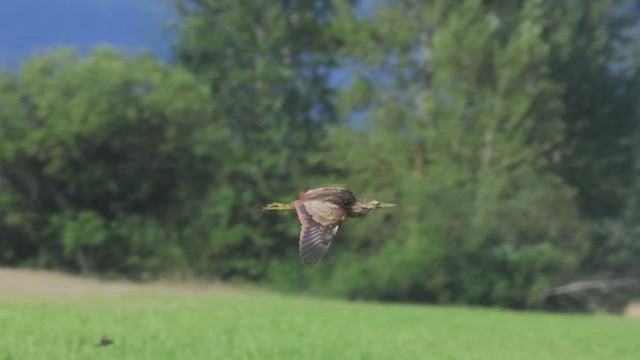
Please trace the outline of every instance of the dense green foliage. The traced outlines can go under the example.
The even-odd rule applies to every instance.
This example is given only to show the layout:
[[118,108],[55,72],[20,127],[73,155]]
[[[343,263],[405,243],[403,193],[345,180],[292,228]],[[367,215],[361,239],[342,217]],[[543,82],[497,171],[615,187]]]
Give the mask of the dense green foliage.
[[[513,25],[501,27],[497,20],[483,16],[481,1],[467,1],[437,19],[416,19],[415,28],[431,25],[437,29],[433,34],[414,32],[401,41],[388,43],[389,51],[373,55],[367,52],[367,63],[395,73],[403,73],[407,63],[414,63],[412,81],[399,76],[366,97],[373,122],[372,132],[397,133],[393,151],[401,156],[387,163],[403,164],[396,178],[371,190],[376,193],[393,184],[403,184],[394,190],[404,206],[396,212],[390,226],[397,230],[383,246],[379,256],[359,270],[362,296],[396,297],[398,293],[416,300],[455,301],[523,307],[537,302],[537,293],[574,268],[583,252],[581,223],[573,201],[573,192],[558,176],[546,170],[550,156],[562,141],[562,117],[561,86],[549,78],[549,47],[541,36],[546,18],[541,2],[528,2],[515,16]],[[414,9],[398,5],[383,12],[392,21],[407,12],[434,13],[425,7]],[[385,33],[379,35],[379,19],[369,36],[384,38]],[[416,49],[434,54],[417,56]],[[386,277],[390,287],[377,281]],[[370,277],[369,271],[385,273]],[[388,118],[394,119],[393,127],[389,127]],[[374,163],[384,163],[384,159],[374,159]],[[350,96],[359,96],[357,88]],[[355,43],[349,50],[358,50]],[[373,175],[362,172],[367,178]]]
[[323,23],[328,14],[325,1],[283,2],[282,7],[263,1],[227,1],[189,0],[175,2],[182,19],[176,51],[178,60],[209,86],[216,108],[215,117],[227,125],[234,140],[233,153],[227,154],[225,169],[228,173],[227,181],[233,190],[232,197],[233,207],[215,239],[224,248],[211,258],[213,275],[261,278],[269,266],[267,258],[288,253],[291,258],[297,252],[282,239],[296,238],[296,231],[288,221],[276,222],[257,211],[263,204],[279,199],[287,199],[312,183],[321,183],[316,177],[325,173],[326,164],[314,154],[320,148],[324,137],[323,126],[334,118],[326,80],[332,61],[325,37]]
[[4,262],[11,264],[24,262],[41,266],[78,267],[84,271],[110,271],[139,276],[145,272],[182,271],[208,248],[199,243],[201,232],[209,233],[218,220],[211,212],[227,213],[227,203],[214,201],[225,191],[219,184],[224,175],[222,163],[224,152],[229,151],[228,130],[213,118],[209,92],[186,70],[169,68],[148,57],[129,59],[111,49],[96,50],[88,59],[79,59],[68,51],[55,52],[26,63],[17,77],[2,77],[0,111],[2,145],[0,149],[3,195],[0,211],[0,253]]
[[[524,0],[508,2],[473,0],[384,1],[368,7],[353,1],[279,1],[173,0],[180,19],[175,50],[177,64],[168,66],[146,56],[129,58],[113,50],[101,49],[82,59],[67,51],[57,51],[29,60],[18,74],[0,76],[0,262],[142,277],[180,275],[266,280],[278,288],[350,297],[539,308],[545,306],[542,290],[579,279],[640,278],[640,238],[637,220],[640,213],[640,132],[637,22],[640,14],[630,1]],[[320,269],[309,271],[298,262],[296,243],[298,227],[294,214],[262,214],[259,209],[266,202],[292,200],[309,186],[345,184],[358,194],[400,204],[398,208],[345,224]],[[572,305],[584,310],[596,308],[587,301]]]
[[[15,303],[0,302],[0,348],[4,359],[138,359],[317,359],[524,359],[621,359],[637,359],[639,322],[632,319],[608,316],[574,316],[511,312],[494,310],[383,304],[351,303],[260,294],[208,296],[155,294],[61,302]],[[101,348],[95,345],[104,333],[114,341],[113,345]]]

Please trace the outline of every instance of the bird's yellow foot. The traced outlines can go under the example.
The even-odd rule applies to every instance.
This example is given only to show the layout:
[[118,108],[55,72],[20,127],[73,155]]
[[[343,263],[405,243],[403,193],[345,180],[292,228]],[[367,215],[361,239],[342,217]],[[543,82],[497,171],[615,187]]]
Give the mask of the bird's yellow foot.
[[288,204],[287,204],[275,202],[267,205],[262,208],[263,211],[282,210],[289,210],[294,209]]

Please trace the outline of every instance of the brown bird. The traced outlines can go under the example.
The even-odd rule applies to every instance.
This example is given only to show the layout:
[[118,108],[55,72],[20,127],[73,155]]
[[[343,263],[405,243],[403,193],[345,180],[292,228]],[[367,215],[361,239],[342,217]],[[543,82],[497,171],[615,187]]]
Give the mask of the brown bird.
[[107,346],[113,344],[113,340],[112,340],[108,337],[106,335],[102,335],[102,336],[99,343],[95,345],[98,346]]
[[300,193],[299,199],[288,204],[280,203],[272,203],[263,207],[263,211],[284,210],[296,210],[299,220],[302,225],[299,240],[299,252],[302,262],[309,267],[317,265],[325,255],[341,223],[348,217],[362,217],[376,209],[395,206],[395,204],[382,203],[376,200],[362,199],[357,199],[351,190],[337,187],[323,187],[313,189]]

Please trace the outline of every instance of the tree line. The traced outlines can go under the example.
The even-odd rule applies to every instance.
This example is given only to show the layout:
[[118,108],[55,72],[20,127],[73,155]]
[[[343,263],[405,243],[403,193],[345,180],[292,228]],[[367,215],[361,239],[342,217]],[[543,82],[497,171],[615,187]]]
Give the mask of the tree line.
[[[173,0],[179,18],[173,63],[166,64],[148,55],[129,56],[115,49],[99,48],[82,57],[69,48],[56,50],[27,60],[18,73],[0,74],[0,263],[147,279],[159,276],[261,281],[279,289],[353,298],[583,310],[625,303],[633,293],[604,287],[556,296],[550,289],[573,282],[627,284],[640,276],[640,197],[638,37],[637,26],[640,8],[633,0],[520,0],[507,3],[485,0],[384,1],[375,3],[340,0],[231,1]],[[259,208],[270,201],[292,201],[301,190],[320,185],[345,185],[360,195],[400,204],[398,208],[343,225],[327,259],[314,271],[303,268],[297,256],[298,225],[295,216],[263,214]]]

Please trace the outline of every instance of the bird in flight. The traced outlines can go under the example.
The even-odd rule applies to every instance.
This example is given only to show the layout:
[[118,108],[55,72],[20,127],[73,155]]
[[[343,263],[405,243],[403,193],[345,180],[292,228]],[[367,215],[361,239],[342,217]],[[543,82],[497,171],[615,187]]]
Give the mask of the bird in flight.
[[364,199],[357,199],[351,190],[337,187],[319,187],[300,193],[299,199],[288,204],[282,203],[272,203],[263,207],[263,211],[295,210],[301,224],[301,230],[299,238],[299,253],[302,261],[306,266],[313,267],[319,263],[326,253],[341,223],[348,217],[363,217],[374,210],[380,208],[392,207],[396,204],[382,203],[376,200]]

